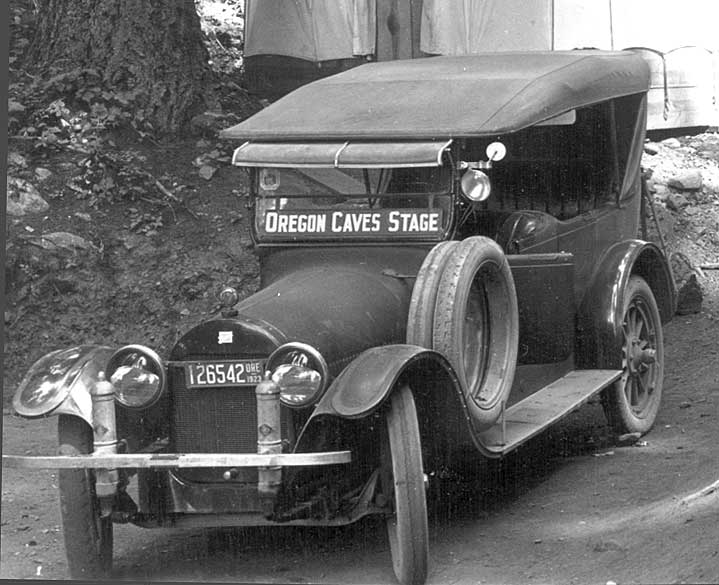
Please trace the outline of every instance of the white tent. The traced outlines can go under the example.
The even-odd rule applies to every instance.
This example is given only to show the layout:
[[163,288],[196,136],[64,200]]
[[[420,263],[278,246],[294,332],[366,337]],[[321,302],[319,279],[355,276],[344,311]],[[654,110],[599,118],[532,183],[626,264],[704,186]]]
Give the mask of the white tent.
[[246,12],[245,56],[268,55],[280,55],[319,62],[328,60],[349,58],[355,55],[369,55],[375,53],[376,22],[376,0],[248,0]]

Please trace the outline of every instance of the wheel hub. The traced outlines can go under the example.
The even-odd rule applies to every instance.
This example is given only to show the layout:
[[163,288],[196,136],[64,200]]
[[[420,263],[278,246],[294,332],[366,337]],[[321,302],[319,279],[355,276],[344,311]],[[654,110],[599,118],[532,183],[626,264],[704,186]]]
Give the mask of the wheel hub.
[[646,370],[646,366],[655,363],[656,359],[656,349],[649,347],[648,345],[642,346],[645,342],[638,338],[633,338],[629,346],[628,357],[628,365],[630,373],[634,374],[642,372]]

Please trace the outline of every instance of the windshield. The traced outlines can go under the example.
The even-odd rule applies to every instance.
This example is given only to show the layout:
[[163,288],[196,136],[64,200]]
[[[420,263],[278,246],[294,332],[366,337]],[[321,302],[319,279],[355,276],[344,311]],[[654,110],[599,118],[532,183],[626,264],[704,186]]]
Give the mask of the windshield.
[[258,168],[255,177],[256,209],[255,228],[259,241],[310,239],[319,240],[390,238],[405,239],[439,239],[446,234],[451,217],[450,205],[451,171],[444,167],[391,168]]

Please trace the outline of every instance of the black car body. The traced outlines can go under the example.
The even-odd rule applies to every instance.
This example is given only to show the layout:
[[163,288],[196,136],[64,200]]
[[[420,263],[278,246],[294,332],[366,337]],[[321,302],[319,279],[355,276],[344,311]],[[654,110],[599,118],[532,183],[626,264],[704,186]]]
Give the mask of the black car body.
[[[368,64],[301,88],[222,134],[238,143],[233,163],[248,169],[252,190],[253,238],[261,263],[261,290],[238,303],[234,290],[223,291],[223,314],[188,331],[164,360],[144,346],[83,346],[50,354],[33,366],[15,395],[16,412],[28,417],[60,414],[61,457],[6,457],[6,465],[59,467],[68,557],[75,575],[95,574],[109,567],[112,522],[132,522],[141,526],[338,525],[372,514],[386,515],[395,573],[402,583],[422,583],[427,573],[426,482],[471,450],[479,457],[501,457],[598,393],[617,432],[648,432],[661,399],[663,352],[661,325],[674,314],[675,290],[668,264],[659,247],[636,238],[641,208],[640,160],[645,132],[648,71],[643,59],[630,53],[574,52],[491,54]],[[72,544],[72,537],[86,529],[94,536],[84,544]],[[92,496],[79,502],[72,487],[82,486]],[[138,486],[135,500],[124,489],[134,477]]]

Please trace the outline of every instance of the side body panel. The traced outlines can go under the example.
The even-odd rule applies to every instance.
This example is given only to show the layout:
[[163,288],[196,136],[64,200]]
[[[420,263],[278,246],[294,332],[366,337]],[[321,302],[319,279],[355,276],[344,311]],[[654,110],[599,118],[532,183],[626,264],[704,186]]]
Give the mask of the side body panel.
[[507,256],[514,277],[518,300],[519,314],[519,341],[518,364],[546,364],[560,362],[569,359],[574,349],[575,302],[573,297],[574,263],[572,254],[524,254]]

